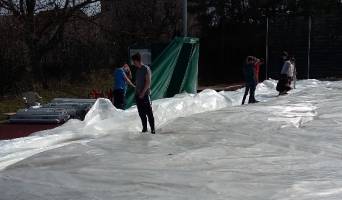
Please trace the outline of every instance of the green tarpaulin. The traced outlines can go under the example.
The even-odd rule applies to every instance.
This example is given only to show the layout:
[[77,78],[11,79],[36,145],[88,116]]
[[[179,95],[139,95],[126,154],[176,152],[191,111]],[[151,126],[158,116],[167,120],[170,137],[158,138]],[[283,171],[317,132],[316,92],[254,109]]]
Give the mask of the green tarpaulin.
[[[165,49],[153,62],[151,67],[152,73],[151,97],[153,101],[154,100],[168,97],[172,97],[177,94],[185,92],[190,93],[197,93],[198,70],[199,50],[199,38],[192,38],[186,37],[184,38],[176,37]],[[134,102],[134,91],[131,87],[127,94],[127,107],[133,106]]]

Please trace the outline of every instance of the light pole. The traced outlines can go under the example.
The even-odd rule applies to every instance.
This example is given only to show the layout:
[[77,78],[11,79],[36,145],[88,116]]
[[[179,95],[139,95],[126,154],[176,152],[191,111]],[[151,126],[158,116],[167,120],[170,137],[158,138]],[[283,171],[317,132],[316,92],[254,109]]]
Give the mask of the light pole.
[[187,22],[188,24],[187,8],[188,7],[187,2],[188,4],[187,0],[183,0],[182,11],[183,9],[182,15],[183,33],[183,37],[187,37],[188,36],[188,32],[187,27],[188,29],[188,25]]
[[270,17],[266,16],[266,40],[265,44],[266,42],[265,52],[266,50],[265,55],[266,57],[265,58],[266,76],[266,80],[268,80],[268,76],[269,64],[269,18]]
[[307,60],[308,65],[307,68],[307,79],[310,79],[311,57],[310,58],[311,54],[311,40],[312,24],[312,19],[311,14],[308,19],[308,45]]

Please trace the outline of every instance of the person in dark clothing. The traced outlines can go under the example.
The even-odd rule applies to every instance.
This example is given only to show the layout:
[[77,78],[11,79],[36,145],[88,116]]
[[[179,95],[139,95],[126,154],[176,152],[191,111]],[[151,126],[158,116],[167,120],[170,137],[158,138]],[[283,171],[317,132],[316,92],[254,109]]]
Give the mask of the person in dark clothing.
[[124,110],[125,108],[125,99],[127,87],[127,84],[131,85],[132,87],[136,87],[135,86],[131,81],[132,77],[130,69],[128,65],[129,64],[124,64],[123,66],[115,69],[114,74],[114,82],[115,80],[113,93],[114,97],[114,105],[116,108]]
[[296,61],[295,57],[292,56],[290,60],[293,66],[292,78],[291,76],[290,79],[290,86],[293,80],[293,89],[296,89],[297,76]]
[[151,91],[150,86],[151,88],[151,82],[152,74],[150,68],[142,63],[141,59],[141,55],[138,53],[132,56],[132,60],[136,68],[137,68],[136,73],[136,85],[135,96],[138,112],[141,119],[142,124],[143,128],[142,131],[143,133],[147,132],[147,119],[148,119],[150,126],[152,135],[153,134],[155,134],[155,122],[152,108],[151,104],[152,104],[150,97]]
[[258,103],[258,102],[255,98],[255,92],[257,84],[257,79],[255,69],[255,58],[251,56],[249,56],[244,67],[244,73],[246,84],[246,88],[244,96],[243,95],[242,105],[244,105],[248,94],[249,94],[249,102],[247,103]]

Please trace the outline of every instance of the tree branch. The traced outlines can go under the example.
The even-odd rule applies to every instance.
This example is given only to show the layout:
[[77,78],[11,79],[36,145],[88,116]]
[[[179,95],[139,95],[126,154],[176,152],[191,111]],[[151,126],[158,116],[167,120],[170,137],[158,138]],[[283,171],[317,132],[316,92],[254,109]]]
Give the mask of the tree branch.
[[3,8],[10,12],[11,12],[16,16],[20,16],[21,13],[20,13],[18,8],[13,1],[14,0],[0,0],[0,9],[1,7]]

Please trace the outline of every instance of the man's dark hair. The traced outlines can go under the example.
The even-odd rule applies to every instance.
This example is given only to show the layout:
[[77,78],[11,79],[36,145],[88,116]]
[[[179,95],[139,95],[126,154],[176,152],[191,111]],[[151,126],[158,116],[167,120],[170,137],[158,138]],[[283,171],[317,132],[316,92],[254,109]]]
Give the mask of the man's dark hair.
[[118,67],[120,68],[126,64],[129,63],[125,60],[120,60],[119,63]]
[[132,56],[132,60],[135,61],[141,62],[141,54],[139,53],[137,53]]
[[283,51],[282,54],[282,56],[286,57],[284,56],[289,57],[289,55],[287,51]]
[[247,62],[251,62],[255,60],[256,59],[252,56],[248,56],[247,58]]

